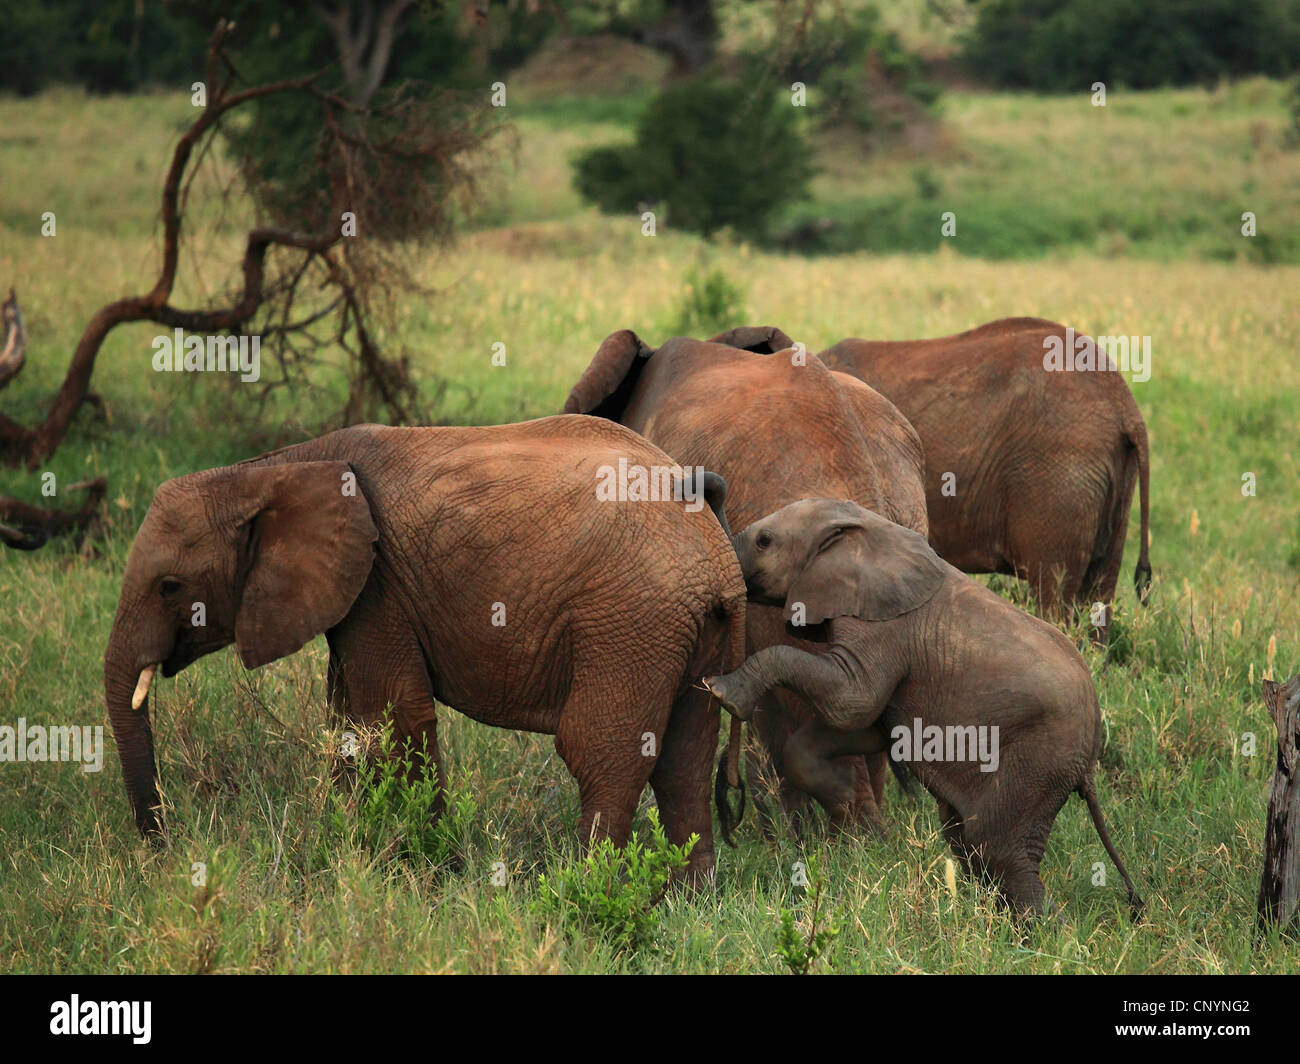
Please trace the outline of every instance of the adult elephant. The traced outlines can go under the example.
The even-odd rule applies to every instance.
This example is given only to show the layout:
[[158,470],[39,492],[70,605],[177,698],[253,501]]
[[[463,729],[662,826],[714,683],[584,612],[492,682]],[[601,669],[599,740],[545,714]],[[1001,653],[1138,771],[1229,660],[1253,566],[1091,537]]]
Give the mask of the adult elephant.
[[1123,375],[1114,370],[1058,372],[1045,369],[1044,354],[1056,344],[1074,343],[1074,331],[1042,318],[1010,318],[947,337],[908,341],[843,340],[818,356],[830,367],[852,374],[890,398],[914,425],[923,443],[927,469],[925,485],[931,543],[942,558],[967,573],[1010,573],[1029,581],[1042,611],[1052,617],[1092,602],[1110,603],[1116,590],[1135,484],[1140,485],[1140,553],[1133,580],[1141,600],[1149,588],[1149,452],[1145,423]]
[[[391,705],[398,755],[411,754],[419,774],[431,763],[445,781],[437,742],[435,699],[487,725],[556,735],[556,749],[579,783],[582,837],[627,841],[638,798],[648,780],[654,790],[667,834],[677,844],[698,832],[689,870],[698,877],[714,867],[709,782],[720,722],[715,708],[681,696],[719,655],[738,665],[744,654],[744,586],[725,527],[704,506],[706,488],[717,507],[725,488],[714,474],[686,477],[669,456],[626,428],[585,418],[559,416],[488,428],[350,428],[232,466],[179,477],[160,486],[132,547],[105,659],[106,698],[136,825],[146,836],[162,830],[147,693],[157,668],[167,677],[232,641],[249,669],[291,654],[320,632],[328,637],[330,706],[347,721],[377,722]],[[619,491],[610,479],[641,470],[655,492]],[[194,625],[202,602],[205,624]]]
[[[607,336],[565,403],[564,411],[604,417],[634,429],[682,463],[713,469],[727,479],[727,515],[737,528],[797,499],[817,497],[847,498],[925,535],[924,457],[917,434],[890,401],[849,375],[832,371],[774,327],[744,327],[705,342],[678,337],[654,350],[628,329]],[[767,765],[752,755],[750,777],[767,777],[786,810],[799,817],[811,788],[805,785],[822,773],[819,756],[805,741],[816,715],[795,694],[781,691],[764,698],[752,724],[771,760]],[[856,800],[850,818],[872,829],[881,827],[879,808],[887,770],[883,754],[869,760],[853,758]],[[748,612],[749,651],[782,643],[818,652],[819,643],[792,636],[779,609],[751,605]]]

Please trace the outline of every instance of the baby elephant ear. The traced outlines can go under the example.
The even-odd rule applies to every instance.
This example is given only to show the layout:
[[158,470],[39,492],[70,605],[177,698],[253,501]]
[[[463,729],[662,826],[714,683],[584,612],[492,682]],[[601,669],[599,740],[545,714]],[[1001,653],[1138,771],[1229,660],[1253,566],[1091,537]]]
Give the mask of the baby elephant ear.
[[937,593],[945,578],[945,565],[921,535],[887,520],[850,502],[828,504],[811,535],[811,551],[791,584],[786,604],[786,618],[796,624],[800,619],[798,606],[802,605],[802,622],[811,626],[836,617],[853,616],[866,620],[889,620],[921,607]]

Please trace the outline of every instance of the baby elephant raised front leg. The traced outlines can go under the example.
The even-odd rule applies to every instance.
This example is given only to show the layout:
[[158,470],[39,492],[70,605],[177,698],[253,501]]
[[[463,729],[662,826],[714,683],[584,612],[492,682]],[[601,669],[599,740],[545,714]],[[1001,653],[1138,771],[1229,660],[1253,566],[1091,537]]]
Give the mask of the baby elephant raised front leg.
[[783,686],[806,699],[830,727],[846,731],[867,728],[874,724],[886,705],[889,691],[881,698],[873,698],[856,670],[835,649],[826,654],[812,654],[789,646],[774,646],[759,651],[749,657],[741,667],[726,675],[705,678],[704,683],[732,714],[742,720],[748,720],[760,698],[772,687]]

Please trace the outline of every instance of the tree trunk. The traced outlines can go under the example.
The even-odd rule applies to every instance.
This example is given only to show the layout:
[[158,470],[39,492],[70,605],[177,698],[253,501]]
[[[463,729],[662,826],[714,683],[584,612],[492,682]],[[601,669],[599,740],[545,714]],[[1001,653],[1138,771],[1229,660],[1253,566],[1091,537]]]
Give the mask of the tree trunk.
[[1278,750],[1276,767],[1267,815],[1263,869],[1257,905],[1259,926],[1276,925],[1285,929],[1296,921],[1297,904],[1300,899],[1300,674],[1283,685],[1265,679],[1263,686],[1263,695],[1278,731]]
[[662,18],[652,25],[637,27],[630,31],[616,24],[610,27],[611,32],[621,33],[629,38],[668,56],[673,61],[673,74],[679,77],[693,75],[708,66],[715,59],[719,28],[712,0],[664,0]]

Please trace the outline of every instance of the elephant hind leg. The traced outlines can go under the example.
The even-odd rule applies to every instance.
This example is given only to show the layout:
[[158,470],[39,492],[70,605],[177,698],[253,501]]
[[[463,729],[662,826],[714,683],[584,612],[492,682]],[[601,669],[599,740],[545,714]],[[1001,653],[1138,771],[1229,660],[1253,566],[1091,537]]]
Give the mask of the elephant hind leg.
[[639,679],[635,684],[629,681],[624,689],[613,688],[607,679],[573,688],[562,710],[555,738],[556,749],[578,783],[582,810],[579,828],[580,842],[584,850],[592,843],[607,838],[620,848],[628,841],[637,804],[660,755],[671,708],[673,685]]
[[[1107,478],[1076,485],[1061,480],[1057,470],[1043,469],[1021,484],[1013,485],[1008,496],[1022,503],[1007,516],[1005,535],[1007,561],[1017,576],[1028,581],[1036,596],[1040,616],[1061,620],[1081,599],[1082,589],[1096,550],[1098,524],[1109,520],[1110,490]],[[1044,495],[1044,484],[1055,487]]]
[[979,869],[997,888],[1001,896],[1011,909],[1019,915],[1035,916],[1049,914],[1053,909],[1039,873],[1047,839],[1059,811],[1068,797],[1059,781],[1049,780],[1043,786],[1003,794],[997,808],[984,808],[981,817],[966,820],[965,835]]
[[700,836],[691,852],[687,874],[693,885],[712,877],[715,861],[712,832],[711,791],[710,781],[721,713],[717,702],[701,691],[688,688],[679,694],[674,704],[650,778],[666,836],[673,845],[684,845],[692,833]]
[[1094,557],[1083,579],[1080,594],[1080,602],[1112,602],[1118,585],[1129,521],[1131,505],[1137,477],[1137,466],[1135,457],[1123,470],[1121,482],[1115,486],[1111,510],[1099,531],[1098,542]]

